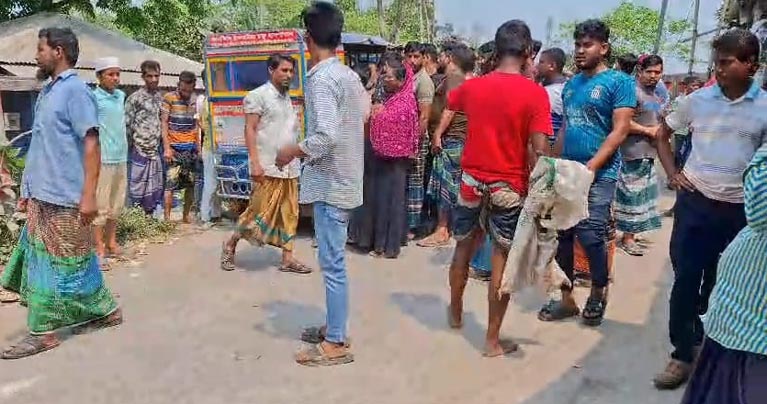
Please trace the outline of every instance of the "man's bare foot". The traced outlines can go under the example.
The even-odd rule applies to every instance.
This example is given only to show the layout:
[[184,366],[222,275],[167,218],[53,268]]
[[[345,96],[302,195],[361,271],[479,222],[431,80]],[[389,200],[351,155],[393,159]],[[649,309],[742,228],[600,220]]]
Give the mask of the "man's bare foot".
[[191,218],[188,216],[186,216],[182,218],[182,223],[187,224],[191,224],[192,222]]
[[117,257],[121,256],[122,252],[120,246],[115,242],[116,243],[111,243],[107,248],[107,250],[108,256]]
[[510,340],[501,340],[494,343],[486,342],[485,353],[484,351],[483,356],[488,358],[501,357],[515,352],[519,349],[519,345]]
[[462,307],[454,308],[451,304],[447,309],[448,326],[453,329],[459,329],[463,327],[462,318]]

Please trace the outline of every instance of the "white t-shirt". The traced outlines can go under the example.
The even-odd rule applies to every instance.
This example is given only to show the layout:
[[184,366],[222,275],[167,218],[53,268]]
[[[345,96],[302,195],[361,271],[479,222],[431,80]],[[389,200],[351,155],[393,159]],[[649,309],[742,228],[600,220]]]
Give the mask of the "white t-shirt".
[[257,131],[257,143],[259,159],[266,176],[276,178],[297,178],[300,174],[300,161],[295,159],[281,170],[275,166],[275,161],[278,150],[284,146],[297,143],[298,137],[297,115],[288,93],[282,95],[271,82],[267,83],[249,92],[243,101],[244,110],[245,114],[254,114],[259,115],[260,119]]

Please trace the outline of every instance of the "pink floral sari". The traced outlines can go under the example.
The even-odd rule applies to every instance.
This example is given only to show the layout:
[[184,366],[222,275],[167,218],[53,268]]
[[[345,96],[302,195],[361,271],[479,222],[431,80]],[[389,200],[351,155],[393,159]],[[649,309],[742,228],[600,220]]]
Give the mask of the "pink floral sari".
[[370,128],[370,138],[375,154],[383,157],[394,158],[406,158],[414,156],[418,148],[418,110],[414,90],[414,76],[411,69],[407,68],[406,78],[400,90],[388,98],[384,103],[383,108],[371,117]]

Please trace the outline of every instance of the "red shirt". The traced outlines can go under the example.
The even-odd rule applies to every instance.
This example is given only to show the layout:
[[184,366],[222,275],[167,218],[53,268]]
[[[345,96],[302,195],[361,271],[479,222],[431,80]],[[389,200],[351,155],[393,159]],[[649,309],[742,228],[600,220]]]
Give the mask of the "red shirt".
[[527,192],[529,174],[527,166],[527,147],[531,133],[541,133],[551,136],[553,132],[551,122],[550,103],[545,89],[523,75],[495,72],[468,81],[448,94],[448,109],[463,112],[468,120],[467,136],[461,162],[463,171],[482,183],[505,182],[517,192],[524,196]]

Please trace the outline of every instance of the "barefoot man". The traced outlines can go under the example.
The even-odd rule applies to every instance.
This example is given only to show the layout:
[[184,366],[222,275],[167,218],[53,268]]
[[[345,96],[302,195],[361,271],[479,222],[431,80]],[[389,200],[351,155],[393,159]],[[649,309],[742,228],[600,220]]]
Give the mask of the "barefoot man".
[[303,274],[311,273],[311,269],[293,258],[294,238],[297,230],[299,217],[298,190],[298,179],[300,172],[300,162],[296,159],[280,169],[274,164],[279,147],[295,143],[297,118],[290,98],[289,91],[295,70],[295,60],[289,56],[276,54],[271,56],[268,61],[269,81],[248,94],[243,101],[246,116],[245,137],[249,155],[250,175],[253,182],[253,189],[248,207],[239,219],[237,228],[222,249],[221,268],[227,271],[235,270],[234,256],[237,243],[243,238],[256,245],[268,244],[282,249],[282,263],[279,271]]
[[468,277],[470,260],[476,248],[483,241],[483,232],[488,233],[493,241],[491,282],[488,290],[489,316],[484,356],[499,357],[516,350],[516,344],[500,341],[499,334],[510,296],[498,296],[504,269],[528,185],[527,150],[530,142],[538,156],[548,154],[550,148],[547,137],[552,135],[549,100],[546,91],[523,74],[532,56],[533,42],[529,28],[522,20],[512,20],[502,25],[496,33],[495,42],[498,63],[495,72],[468,81],[448,94],[448,110],[464,113],[468,122],[467,134],[461,162],[463,172],[454,214],[454,234],[457,244],[450,270],[451,301],[448,313],[450,327],[458,328],[462,327],[463,295]]

